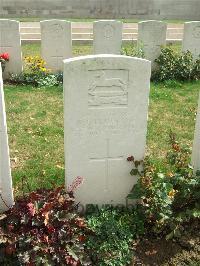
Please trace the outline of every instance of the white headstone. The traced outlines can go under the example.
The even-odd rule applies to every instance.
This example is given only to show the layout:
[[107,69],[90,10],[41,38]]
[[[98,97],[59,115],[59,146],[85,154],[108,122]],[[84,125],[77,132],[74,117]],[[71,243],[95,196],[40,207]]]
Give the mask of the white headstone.
[[22,57],[21,48],[20,31],[19,22],[17,21],[5,19],[0,19],[0,53],[8,53],[10,57],[10,61],[6,63],[6,68],[3,74],[6,79],[9,75],[9,73],[20,74],[22,71]]
[[71,59],[64,61],[64,88],[65,146],[66,180],[68,185],[72,184],[75,177],[80,176],[84,177],[84,182],[76,192],[76,198],[83,204],[124,204],[127,196],[136,180],[130,173],[132,166],[127,160],[128,156],[132,155],[139,160],[144,157],[146,138],[147,124],[148,102],[150,82],[150,62],[146,60],[126,56],[114,55],[99,55],[95,56],[88,56]]
[[14,204],[13,198],[12,185],[12,181],[10,165],[9,151],[8,142],[7,130],[6,121],[5,105],[4,100],[3,81],[2,78],[1,65],[0,63],[0,196],[0,212],[7,210],[8,208]]
[[94,52],[96,54],[120,54],[121,52],[122,38],[122,32],[123,26],[122,22],[113,20],[102,20],[94,22],[93,27],[93,40]]
[[71,26],[71,22],[68,22],[64,20],[46,20],[40,22],[41,28],[41,52],[42,58],[46,61],[47,65],[47,68],[51,69],[51,70],[56,72],[61,71],[63,71],[63,60],[72,57],[72,47]]
[[192,22],[188,22],[184,23],[184,32],[182,46],[182,50],[185,51],[189,50],[193,55],[195,59],[196,58],[200,55],[200,21],[194,21]]
[[197,172],[195,171],[200,170],[200,95],[199,98],[198,109],[197,113],[195,129],[193,145],[192,156],[192,164],[194,168],[194,172]]
[[155,59],[159,57],[161,51],[161,47],[166,45],[166,40],[167,24],[163,22],[150,20],[151,21],[143,21],[138,23],[138,46],[143,49],[144,53],[144,57],[152,62],[152,68],[154,69],[156,65],[154,61],[155,61]]

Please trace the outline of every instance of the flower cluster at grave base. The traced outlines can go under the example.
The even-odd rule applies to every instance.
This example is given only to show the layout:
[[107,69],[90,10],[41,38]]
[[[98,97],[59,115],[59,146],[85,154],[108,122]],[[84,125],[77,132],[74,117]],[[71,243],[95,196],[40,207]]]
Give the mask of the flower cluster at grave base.
[[7,53],[4,53],[0,54],[0,61],[2,69],[2,71],[4,71],[6,66],[6,62],[8,62],[10,58],[9,54]]
[[0,62],[2,62],[9,61],[9,57],[10,58],[8,53],[4,53],[0,54]]
[[[136,161],[133,156],[126,159],[133,164],[133,168],[130,173],[133,175],[139,174],[139,178],[137,183],[133,188],[131,192],[127,197],[131,199],[141,199],[141,203],[139,206],[144,215],[149,232],[166,236],[166,239],[177,238],[181,237],[184,230],[184,224],[191,223],[196,220],[199,221],[200,215],[200,174],[198,170],[197,173],[193,173],[193,168],[189,165],[190,159],[190,149],[187,147],[182,147],[177,141],[174,134],[170,132],[170,137],[171,149],[168,153],[166,161],[162,163],[164,167],[165,164],[166,172],[161,172],[153,165],[148,160],[144,161]],[[141,162],[144,167],[142,171],[140,169]]]
[[46,63],[40,56],[28,56],[24,58],[24,60],[26,64],[26,66],[30,72],[36,72],[36,73],[41,71],[42,72],[50,72],[50,70],[49,70],[45,67]]
[[65,192],[64,188],[58,188],[53,190],[41,189],[31,193],[28,195],[18,199],[13,207],[3,214],[0,218],[0,265],[10,265],[14,262],[20,265],[69,265],[73,266],[84,265],[91,265],[90,261],[85,248],[85,241],[86,235],[90,234],[90,230],[87,228],[85,220],[76,214],[76,207],[72,193]]
[[55,74],[51,72],[51,70],[46,68],[46,62],[39,56],[28,56],[24,58],[25,66],[25,71],[18,75],[16,74],[11,74],[10,79],[9,77],[9,82],[13,84],[28,85],[32,85],[36,87],[49,87],[56,86],[61,84],[63,80],[63,74],[61,73],[57,73]]

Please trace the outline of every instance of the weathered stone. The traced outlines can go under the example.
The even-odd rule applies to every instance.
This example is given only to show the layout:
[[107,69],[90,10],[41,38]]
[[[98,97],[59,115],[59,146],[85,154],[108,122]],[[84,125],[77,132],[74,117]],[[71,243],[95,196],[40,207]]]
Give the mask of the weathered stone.
[[200,22],[198,21],[194,21],[192,22],[188,22],[184,23],[184,30],[182,46],[182,50],[185,51],[189,50],[193,55],[195,59],[196,58],[200,55]]
[[5,105],[4,101],[3,82],[1,68],[1,63],[0,66],[0,196],[1,194],[0,201],[0,212],[4,211],[8,209],[8,207],[12,206],[14,202],[13,199],[12,185],[12,181],[10,165],[9,151],[8,144],[7,128],[6,121]]
[[97,54],[120,54],[121,52],[122,38],[122,30],[123,26],[122,22],[113,20],[102,20],[94,22],[93,27],[93,39],[94,53]]
[[199,98],[198,109],[197,113],[195,129],[193,145],[192,156],[192,164],[194,168],[194,172],[197,172],[195,171],[200,170],[200,95]]
[[161,50],[161,46],[162,46],[166,45],[166,41],[167,25],[166,23],[159,21],[155,21],[151,20],[149,21],[143,21],[138,23],[138,48],[142,48],[144,52],[144,57],[152,62],[152,68],[153,70],[156,66],[155,59],[159,57]]
[[134,155],[136,159],[143,159],[145,150],[147,124],[148,102],[150,82],[150,62],[146,60],[131,57],[116,55],[99,55],[95,56],[88,56],[69,59],[64,61],[64,100],[65,138],[66,184],[71,184],[76,176],[83,176],[85,180],[83,184],[75,193],[77,201],[79,201],[83,204],[124,204],[127,195],[130,191],[137,178],[130,175],[130,171],[132,166],[127,160],[127,156]]
[[47,64],[47,68],[51,69],[51,70],[56,72],[64,70],[63,69],[63,60],[71,57],[72,55],[72,50],[71,27],[71,22],[69,22],[62,20],[46,20],[40,22],[41,28],[41,53],[42,57],[45,61]]
[[10,57],[10,61],[6,63],[6,67],[3,75],[6,79],[11,73],[17,74],[20,74],[22,71],[22,61],[21,46],[20,33],[19,26],[19,22],[17,21],[4,19],[0,19],[0,53],[8,53]]

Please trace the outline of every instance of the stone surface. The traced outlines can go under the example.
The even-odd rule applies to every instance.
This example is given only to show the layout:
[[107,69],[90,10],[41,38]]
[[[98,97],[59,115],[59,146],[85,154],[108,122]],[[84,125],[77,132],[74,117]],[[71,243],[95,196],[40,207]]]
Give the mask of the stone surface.
[[194,168],[194,172],[197,172],[195,171],[200,170],[200,95],[199,98],[198,109],[197,113],[195,129],[193,145],[192,156],[192,164]]
[[8,144],[7,128],[6,121],[5,105],[4,100],[3,84],[1,68],[1,63],[0,65],[0,191],[1,195],[0,200],[0,212],[4,211],[9,208],[6,207],[13,205],[13,198],[12,185],[12,181],[10,165],[9,151]]
[[[83,42],[92,43],[93,39],[93,23],[91,22],[72,22],[72,43],[79,43]],[[40,26],[39,22],[21,22],[20,25],[21,38],[22,42],[40,42],[41,38],[40,30]],[[182,40],[183,34],[183,24],[177,24],[169,23],[167,29],[167,42],[179,42]],[[128,41],[132,42],[137,40],[137,37],[138,27],[137,23],[123,23],[123,41]]]
[[151,61],[152,63],[152,68],[155,68],[156,65],[154,61],[160,55],[161,47],[162,45],[166,45],[166,40],[167,24],[163,22],[159,21],[144,21],[138,23],[138,47],[143,49],[145,58]]
[[84,182],[76,192],[76,199],[83,204],[124,204],[126,196],[130,191],[137,178],[130,175],[130,171],[132,166],[127,160],[127,156],[134,155],[136,159],[142,159],[145,151],[147,124],[148,103],[150,82],[150,62],[146,60],[136,58],[117,55],[98,55],[94,56],[88,56],[69,59],[64,61],[64,99],[65,139],[66,182],[69,186],[78,175],[84,177]]
[[0,0],[0,16],[12,17],[42,17],[74,18],[92,18],[96,19],[115,18],[126,18],[147,20],[148,19],[155,19],[160,20],[164,19],[187,20],[200,20],[200,0],[166,0],[168,1],[160,0],[55,0],[7,0]]
[[197,22],[193,21],[194,22],[186,22],[184,25],[184,30],[182,46],[182,50],[185,51],[189,50],[194,56],[194,58],[197,58],[200,53],[200,23],[198,20]]
[[71,23],[63,20],[46,20],[40,22],[41,28],[41,52],[42,58],[46,61],[47,65],[47,67],[56,72],[64,70],[63,69],[63,60],[71,57],[72,55],[72,51],[71,28]]
[[21,46],[19,22],[12,20],[0,19],[0,53],[9,53],[10,57],[10,59],[8,63],[6,63],[6,68],[4,73],[4,77],[8,77],[9,73],[20,74],[22,70],[22,61]]
[[121,52],[122,38],[122,32],[123,26],[122,22],[117,21],[113,20],[102,20],[94,22],[93,27],[93,41],[94,53],[97,54],[120,54]]

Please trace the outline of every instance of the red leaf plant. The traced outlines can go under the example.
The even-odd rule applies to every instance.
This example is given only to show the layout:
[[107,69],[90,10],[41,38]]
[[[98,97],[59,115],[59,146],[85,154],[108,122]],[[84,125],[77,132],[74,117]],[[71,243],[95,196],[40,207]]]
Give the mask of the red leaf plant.
[[14,262],[19,263],[19,265],[69,265],[73,266],[86,265],[91,265],[91,263],[85,247],[85,242],[87,235],[91,233],[87,227],[84,219],[78,216],[75,208],[76,206],[72,191],[66,192],[62,186],[53,190],[45,189],[40,189],[25,196],[18,199],[13,207],[3,214],[3,218],[0,217],[0,265],[10,265]]

